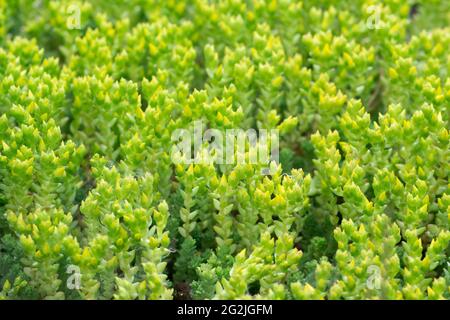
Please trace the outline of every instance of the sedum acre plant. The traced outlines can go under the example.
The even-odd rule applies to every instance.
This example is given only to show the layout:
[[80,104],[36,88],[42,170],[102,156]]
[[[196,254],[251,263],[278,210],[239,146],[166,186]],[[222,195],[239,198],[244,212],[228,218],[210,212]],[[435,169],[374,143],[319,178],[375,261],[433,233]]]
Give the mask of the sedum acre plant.
[[445,0],[421,1],[378,0],[332,1],[270,0],[112,1],[65,0],[61,1],[0,0],[0,299],[450,299],[450,145],[450,2]]

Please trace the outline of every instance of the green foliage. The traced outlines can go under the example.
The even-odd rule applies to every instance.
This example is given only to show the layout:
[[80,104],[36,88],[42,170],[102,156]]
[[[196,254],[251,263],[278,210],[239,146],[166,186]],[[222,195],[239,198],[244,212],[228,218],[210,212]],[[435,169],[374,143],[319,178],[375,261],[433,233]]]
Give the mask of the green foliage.
[[31,288],[27,286],[27,281],[24,279],[29,279],[24,272],[21,261],[24,257],[24,253],[23,249],[17,240],[12,235],[6,235],[1,239],[0,250],[0,274],[3,276],[0,280],[0,285],[4,290],[0,296],[2,298],[10,298],[21,299],[19,298],[31,299],[36,298],[36,295]]
[[[122,0],[62,1],[0,0],[0,299],[450,299],[450,214],[449,155],[450,55],[449,2],[442,0],[422,1],[378,0],[332,1],[264,0],[190,1]],[[210,129],[225,136],[231,130],[256,130],[261,141],[262,130],[277,130],[279,144],[256,142],[258,150],[280,149],[279,161],[250,162],[256,152],[247,136],[232,137],[244,146],[230,150],[232,162],[219,163],[218,138],[202,139]],[[173,152],[173,146],[192,134],[186,150]]]

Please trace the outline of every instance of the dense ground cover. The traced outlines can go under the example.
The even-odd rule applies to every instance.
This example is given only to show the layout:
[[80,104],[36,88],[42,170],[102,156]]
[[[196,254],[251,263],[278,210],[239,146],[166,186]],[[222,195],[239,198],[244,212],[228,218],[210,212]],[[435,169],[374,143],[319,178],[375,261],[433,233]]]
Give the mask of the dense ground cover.
[[[450,299],[450,244],[449,131],[450,81],[450,2],[445,0],[303,0],[191,0],[65,1],[0,0],[0,298],[15,299]],[[203,140],[190,159],[174,151],[176,132],[193,132],[200,121],[203,125],[200,135],[211,128],[222,134],[235,129],[278,132],[278,161],[266,162],[237,161],[239,156],[249,160],[253,152],[249,140],[244,150],[234,149],[232,162],[193,161],[198,154],[209,154],[213,140]],[[262,146],[273,150],[274,142]]]

